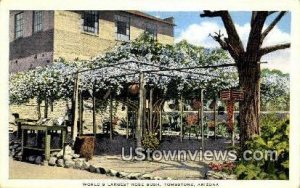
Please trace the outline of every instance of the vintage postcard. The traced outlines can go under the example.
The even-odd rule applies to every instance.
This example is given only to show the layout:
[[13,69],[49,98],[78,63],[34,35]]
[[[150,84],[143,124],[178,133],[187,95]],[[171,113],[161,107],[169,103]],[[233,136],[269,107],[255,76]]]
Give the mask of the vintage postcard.
[[231,1],[225,2],[167,1],[115,2],[111,1],[64,3],[40,3],[9,1],[1,0],[1,71],[2,128],[1,139],[3,175],[0,187],[150,187],[230,187],[234,186],[299,187],[299,112],[299,68],[297,64],[299,45],[299,1],[276,2],[266,1],[245,2]]

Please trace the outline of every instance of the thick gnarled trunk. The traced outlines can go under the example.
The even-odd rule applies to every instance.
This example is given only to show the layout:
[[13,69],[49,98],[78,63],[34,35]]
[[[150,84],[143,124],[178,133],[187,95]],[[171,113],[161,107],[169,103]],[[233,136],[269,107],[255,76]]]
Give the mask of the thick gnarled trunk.
[[221,48],[229,52],[231,56],[235,61],[238,70],[240,86],[244,91],[244,101],[240,102],[240,121],[241,131],[240,135],[241,139],[241,145],[245,150],[245,142],[250,139],[252,135],[260,133],[259,121],[260,107],[260,66],[259,62],[262,56],[281,49],[285,49],[290,47],[290,42],[262,47],[263,42],[272,29],[276,26],[281,19],[286,13],[286,11],[280,11],[274,19],[269,23],[265,29],[264,28],[265,22],[269,16],[277,12],[275,11],[253,11],[252,13],[250,25],[250,31],[246,48],[244,48],[242,41],[236,29],[233,21],[228,11],[212,11],[206,10],[199,16],[204,17],[219,17],[221,18],[227,33],[227,37],[220,32],[210,36],[220,44]]
[[244,91],[244,100],[240,102],[239,108],[240,112],[240,126],[241,146],[244,147],[246,141],[250,138],[255,134],[260,134],[259,118],[260,110],[260,66],[258,63],[248,62],[244,62],[240,65],[247,65],[251,64],[253,66],[243,66],[239,67],[239,78],[240,86]]

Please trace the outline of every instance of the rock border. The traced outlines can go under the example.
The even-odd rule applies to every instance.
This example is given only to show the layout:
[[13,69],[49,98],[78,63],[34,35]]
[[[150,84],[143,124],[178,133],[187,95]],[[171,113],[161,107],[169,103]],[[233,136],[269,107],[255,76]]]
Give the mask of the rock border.
[[[70,168],[88,171],[92,173],[104,174],[108,176],[116,177],[124,179],[137,180],[174,180],[170,177],[164,177],[154,176],[148,173],[127,172],[119,171],[112,169],[97,166],[89,164],[89,162],[84,158],[80,158],[80,155],[76,154],[75,153],[70,146],[65,146],[65,154],[63,157],[63,150],[56,152],[51,153],[49,161],[43,161],[42,156],[38,155],[32,155],[28,156],[25,160],[31,163],[42,165],[55,166],[57,167]],[[20,142],[15,141],[11,142],[9,146],[10,154],[13,158],[13,159],[21,161],[22,159],[21,146]]]

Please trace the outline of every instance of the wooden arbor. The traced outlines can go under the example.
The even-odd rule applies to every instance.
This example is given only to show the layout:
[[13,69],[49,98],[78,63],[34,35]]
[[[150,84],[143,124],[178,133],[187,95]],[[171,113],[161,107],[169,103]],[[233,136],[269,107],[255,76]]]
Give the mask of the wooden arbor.
[[[182,68],[170,68],[165,66],[152,64],[150,63],[135,61],[131,61],[127,62],[125,61],[121,63],[116,63],[102,66],[91,69],[86,69],[72,74],[75,74],[74,90],[73,101],[75,109],[82,105],[77,105],[79,96],[78,93],[78,85],[79,80],[78,78],[78,74],[88,71],[92,71],[98,69],[108,68],[108,67],[126,71],[124,74],[114,75],[108,78],[124,77],[130,75],[139,75],[139,107],[138,109],[136,131],[137,146],[141,146],[142,131],[144,126],[145,98],[145,78],[149,75],[157,75],[161,76],[170,77],[181,78],[181,76],[176,74],[175,75],[169,72],[179,72],[186,77],[190,78],[194,83],[201,85],[202,81],[198,76],[218,77],[218,76],[196,72],[198,71],[192,71],[192,70],[232,66],[231,64],[211,66],[184,67]],[[201,148],[204,149],[204,143],[203,108],[203,104],[198,110],[199,112],[199,124],[201,128],[201,132],[202,139]],[[78,121],[76,121],[80,115],[76,109],[73,113],[73,127],[72,138],[75,140],[78,130],[76,130]],[[183,96],[181,96],[180,103],[180,110],[181,114],[180,118],[181,132],[181,139],[182,141],[183,129],[183,117],[182,119],[183,113]],[[138,65],[136,69],[132,69],[127,67],[125,63],[134,63]],[[199,97],[202,105],[203,103],[203,90],[202,88]],[[149,103],[150,115],[153,112],[152,107],[152,101],[151,97],[150,98],[150,105]],[[159,121],[160,125],[160,130],[162,129],[161,124],[161,109]],[[112,91],[110,91],[110,101],[112,101],[112,97],[111,95]],[[140,69],[144,66],[147,66],[147,69]],[[94,106],[95,103],[93,98],[93,110],[95,109]],[[149,122],[153,123],[150,117]],[[95,128],[95,121],[92,122]],[[81,123],[81,118],[79,117],[80,121],[78,122]],[[110,115],[112,110],[110,107]],[[150,88],[150,96],[151,96],[151,90]],[[95,113],[92,114],[95,116]],[[95,120],[95,117],[92,118]],[[161,132],[160,137],[161,139]]]
[[231,132],[232,138],[231,143],[232,141],[232,146],[234,146],[234,103],[238,101],[240,101],[244,99],[244,92],[240,90],[228,89],[230,90],[225,90],[221,91],[220,96],[221,100],[222,100],[226,102],[227,110],[227,123],[229,131]]

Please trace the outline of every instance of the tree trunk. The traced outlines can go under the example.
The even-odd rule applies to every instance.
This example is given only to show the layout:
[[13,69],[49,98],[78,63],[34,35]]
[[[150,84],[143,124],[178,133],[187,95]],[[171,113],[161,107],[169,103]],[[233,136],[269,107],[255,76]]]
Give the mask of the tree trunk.
[[241,145],[243,149],[245,145],[245,142],[251,138],[255,134],[260,134],[259,118],[260,110],[260,66],[258,63],[248,62],[242,62],[238,68],[240,86],[244,92],[244,100],[240,102],[239,106],[240,110],[240,127]]

